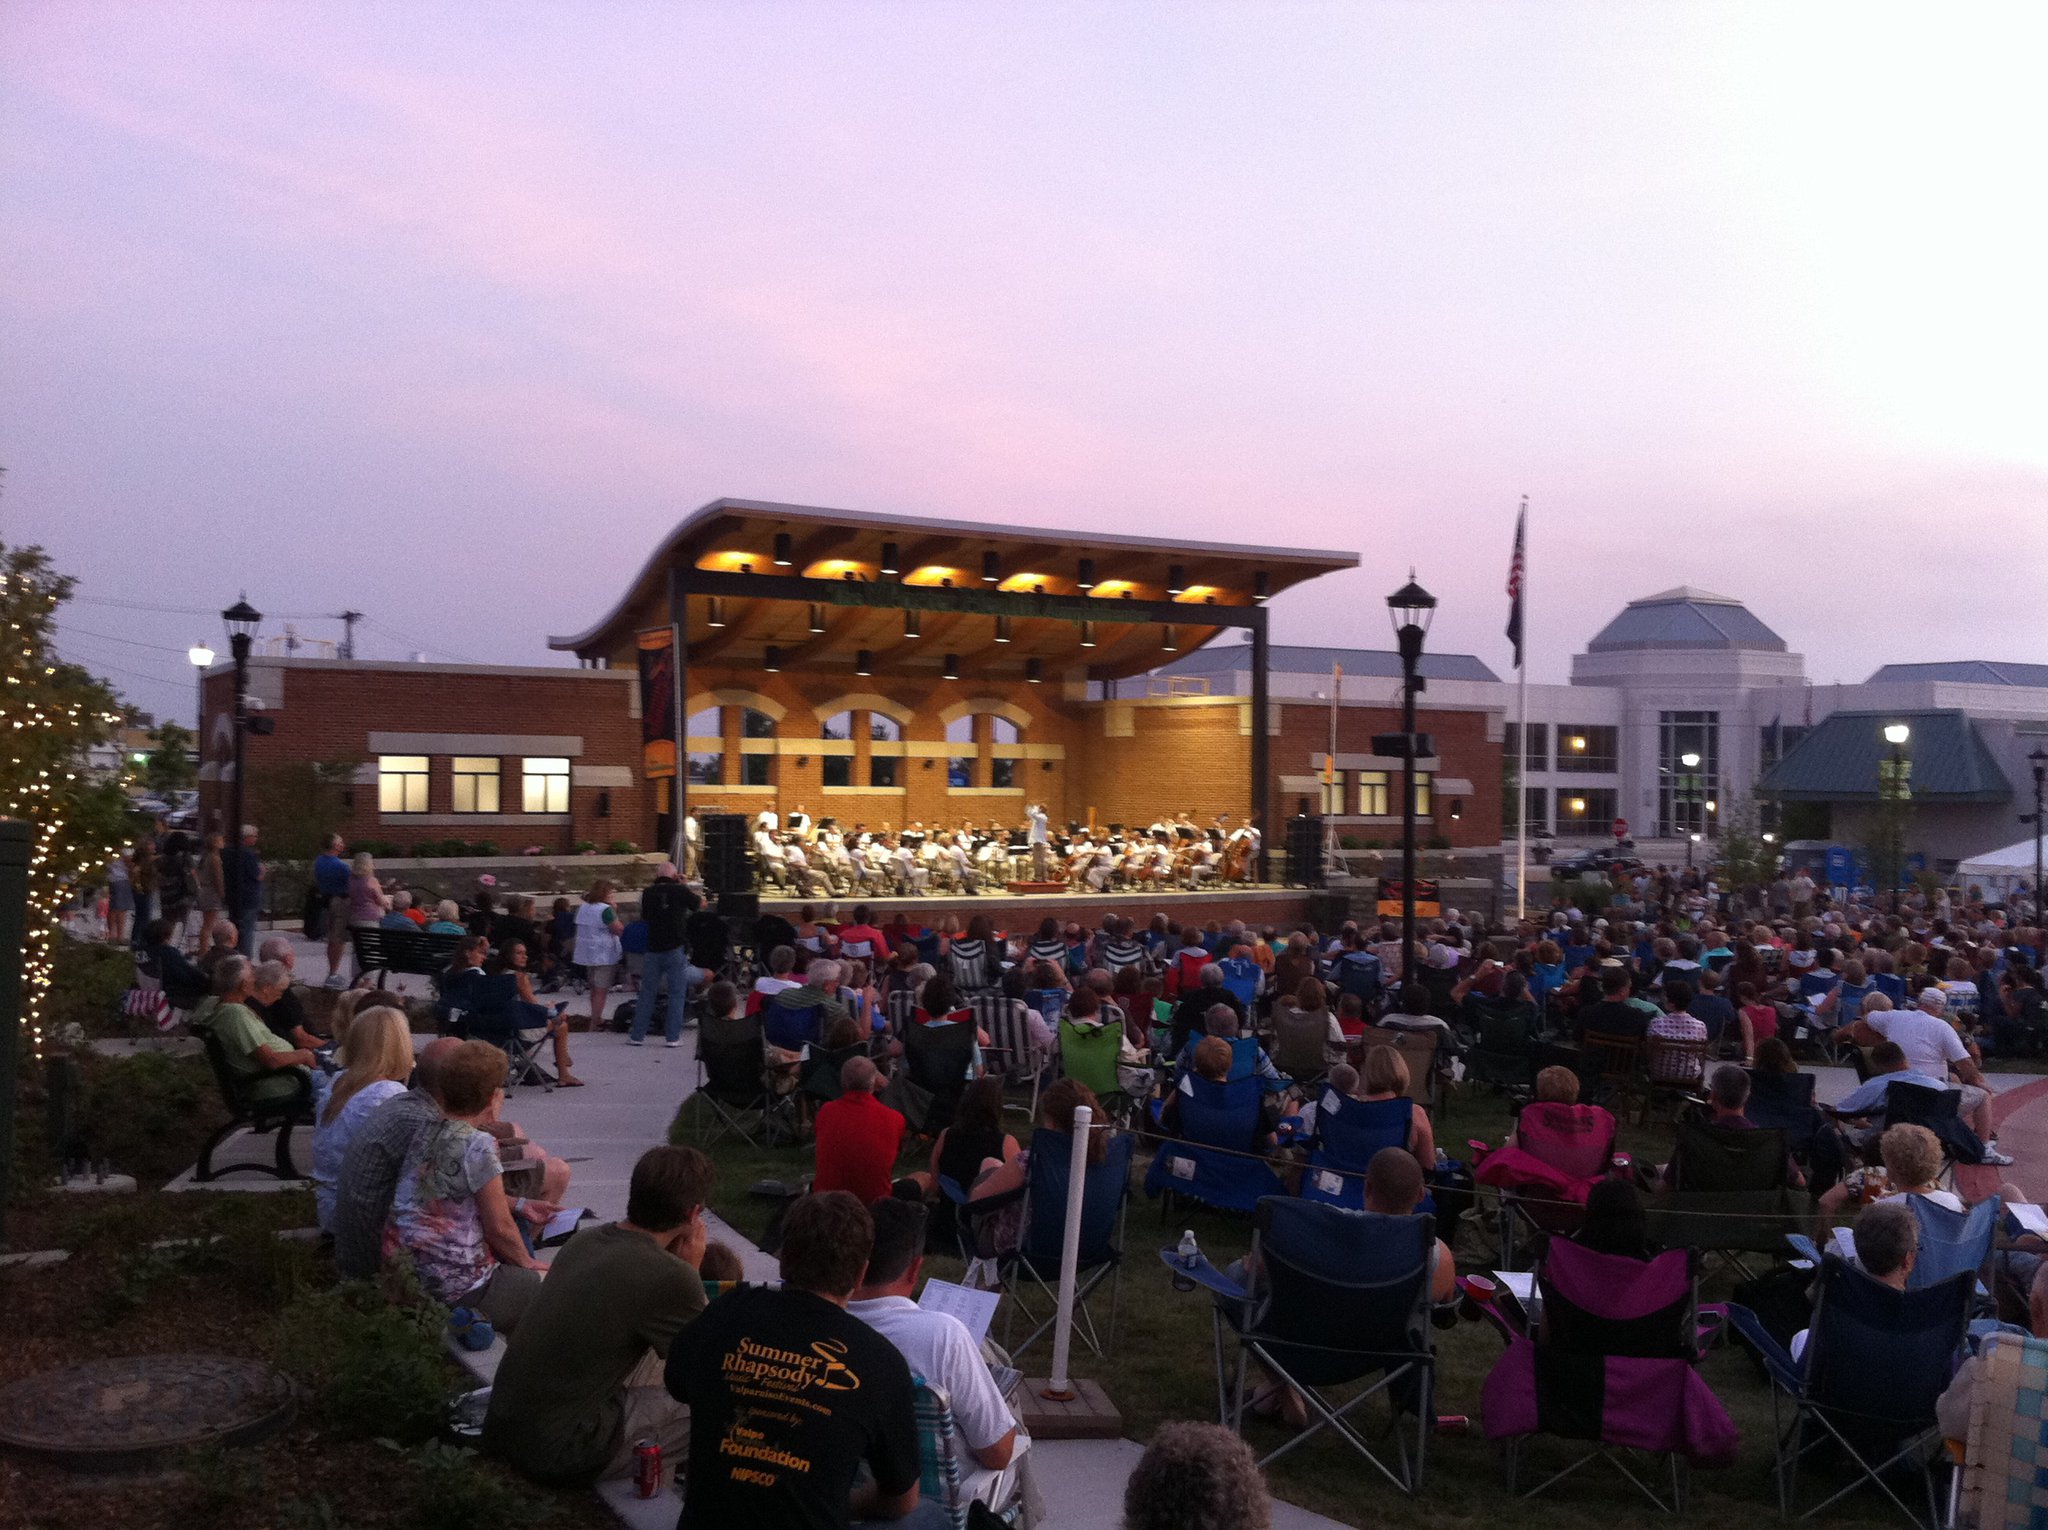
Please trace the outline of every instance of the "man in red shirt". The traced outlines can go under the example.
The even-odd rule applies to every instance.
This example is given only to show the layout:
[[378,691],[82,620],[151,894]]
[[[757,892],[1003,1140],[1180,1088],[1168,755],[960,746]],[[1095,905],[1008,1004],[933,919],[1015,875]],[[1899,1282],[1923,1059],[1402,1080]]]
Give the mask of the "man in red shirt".
[[819,1109],[815,1119],[817,1157],[812,1192],[845,1190],[866,1205],[897,1193],[907,1198],[923,1198],[922,1176],[914,1175],[896,1181],[893,1172],[907,1128],[904,1116],[875,1097],[883,1082],[879,1070],[868,1057],[853,1057],[844,1064],[841,1074],[842,1095]]

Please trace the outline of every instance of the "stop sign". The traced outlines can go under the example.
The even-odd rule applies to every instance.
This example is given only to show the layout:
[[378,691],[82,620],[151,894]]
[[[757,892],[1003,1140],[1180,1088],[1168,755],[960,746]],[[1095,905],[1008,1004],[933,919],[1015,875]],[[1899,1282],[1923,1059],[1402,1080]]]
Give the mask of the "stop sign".
[[1613,820],[1611,827],[1612,834],[1617,840],[1627,837],[1629,826],[1626,819],[1618,817]]

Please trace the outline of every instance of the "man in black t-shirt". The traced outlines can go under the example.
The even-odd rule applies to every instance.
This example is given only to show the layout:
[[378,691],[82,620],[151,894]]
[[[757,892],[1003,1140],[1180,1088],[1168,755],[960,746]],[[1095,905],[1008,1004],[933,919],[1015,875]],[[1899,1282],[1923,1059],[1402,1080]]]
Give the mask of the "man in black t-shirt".
[[675,865],[663,861],[653,882],[642,892],[640,910],[647,927],[647,946],[643,975],[630,1037],[632,1044],[641,1045],[650,1026],[659,1022],[670,1048],[679,1046],[690,992],[708,983],[713,975],[692,968],[686,948],[688,919],[701,907],[701,899],[681,881]]
[[895,1521],[905,1530],[948,1522],[941,1505],[919,1503],[919,1456],[911,1373],[897,1348],[844,1308],[864,1273],[874,1238],[868,1210],[844,1191],[804,1196],[788,1212],[780,1256],[782,1289],[745,1287],[718,1298],[670,1344],[666,1388],[691,1414],[689,1460],[680,1530],[844,1530],[859,1519]]
[[1641,1039],[1647,1034],[1650,1011],[1629,1001],[1631,978],[1626,968],[1617,965],[1603,970],[1601,977],[1602,1000],[1579,1010],[1577,1018],[1580,1034],[1592,1033]]

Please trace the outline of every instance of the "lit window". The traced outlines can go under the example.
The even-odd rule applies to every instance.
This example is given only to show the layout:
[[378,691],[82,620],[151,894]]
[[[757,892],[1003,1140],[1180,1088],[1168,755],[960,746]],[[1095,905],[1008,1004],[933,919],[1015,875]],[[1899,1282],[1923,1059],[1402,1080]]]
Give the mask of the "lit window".
[[853,714],[849,711],[842,711],[833,714],[825,719],[821,727],[821,740],[838,741],[850,740],[853,735]]
[[523,759],[522,766],[523,809],[527,813],[563,814],[569,812],[570,763],[567,758],[534,757]]
[[1419,819],[1433,815],[1433,778],[1429,773],[1419,772],[1415,775],[1414,790],[1414,812]]
[[1008,718],[998,715],[990,715],[990,742],[995,745],[1017,745],[1023,742],[1023,731],[1020,726]]
[[1362,816],[1390,816],[1389,773],[1384,771],[1365,771],[1358,774],[1358,811]]
[[461,813],[494,814],[500,811],[500,760],[495,757],[459,757],[453,757],[451,768],[453,812]]
[[384,814],[425,813],[428,808],[428,757],[423,755],[379,756],[378,764],[379,811]]

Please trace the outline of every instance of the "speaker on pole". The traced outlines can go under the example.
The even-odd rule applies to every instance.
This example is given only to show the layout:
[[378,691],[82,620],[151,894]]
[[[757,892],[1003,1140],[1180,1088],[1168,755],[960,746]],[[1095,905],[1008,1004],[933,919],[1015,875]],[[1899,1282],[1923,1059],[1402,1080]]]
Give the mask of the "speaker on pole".
[[1288,884],[1303,886],[1321,886],[1324,880],[1323,855],[1324,826],[1321,816],[1300,815],[1287,820],[1286,844]]

